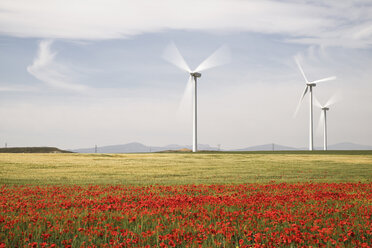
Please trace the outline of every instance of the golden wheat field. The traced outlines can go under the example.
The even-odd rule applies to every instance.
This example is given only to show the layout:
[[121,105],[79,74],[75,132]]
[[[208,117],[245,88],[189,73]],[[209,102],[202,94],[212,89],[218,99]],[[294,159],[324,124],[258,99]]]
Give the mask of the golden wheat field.
[[366,152],[309,153],[305,152],[259,153],[246,152],[248,153],[158,153],[136,154],[20,154],[0,154],[0,184],[118,184],[147,185],[160,184],[164,185],[177,184],[226,184],[284,182],[369,182],[372,177],[372,153]]

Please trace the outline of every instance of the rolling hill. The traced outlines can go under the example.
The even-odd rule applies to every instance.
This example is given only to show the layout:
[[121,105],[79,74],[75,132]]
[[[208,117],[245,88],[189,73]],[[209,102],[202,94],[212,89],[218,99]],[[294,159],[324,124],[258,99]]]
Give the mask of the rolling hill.
[[10,147],[8,148],[0,148],[0,153],[71,153],[71,151],[62,150],[55,147]]

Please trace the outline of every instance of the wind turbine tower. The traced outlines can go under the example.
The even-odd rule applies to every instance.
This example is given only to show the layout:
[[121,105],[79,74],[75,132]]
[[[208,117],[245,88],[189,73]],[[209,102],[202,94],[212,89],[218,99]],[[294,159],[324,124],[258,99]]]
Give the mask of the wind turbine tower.
[[194,84],[193,91],[194,92],[193,97],[193,143],[192,150],[193,152],[197,152],[198,148],[197,150],[197,78],[199,78],[201,77],[201,73],[195,72],[193,72],[189,74],[192,76]]
[[328,143],[328,136],[327,117],[327,111],[329,111],[329,107],[335,103],[340,99],[340,96],[338,95],[334,95],[324,104],[326,105],[322,105],[317,98],[314,98],[315,102],[315,105],[321,109],[321,114],[319,120],[319,128],[323,124],[323,131],[324,139],[323,143],[324,143],[323,149],[326,151],[328,148],[327,149]]
[[205,70],[221,65],[228,63],[230,59],[229,51],[227,47],[223,46],[218,49],[210,56],[205,60],[192,72],[189,67],[180,53],[174,43],[171,43],[165,51],[163,55],[163,58],[181,69],[189,73],[189,79],[184,93],[184,97],[188,98],[189,89],[192,89],[193,95],[192,107],[193,111],[193,123],[192,121],[193,130],[192,151],[197,153],[198,149],[197,144],[198,137],[197,116],[197,88],[198,80],[201,76],[201,71]]
[[305,80],[306,85],[300,100],[298,104],[296,109],[295,114],[296,115],[303,100],[307,92],[309,91],[309,109],[310,107],[309,116],[310,114],[309,122],[310,120],[309,127],[309,150],[312,151],[314,147],[313,144],[314,144],[313,139],[313,87],[315,87],[317,83],[328,81],[336,79],[336,77],[334,76],[325,78],[318,80],[312,81],[308,81],[308,80],[298,60],[295,57],[295,60],[299,69]]
[[323,112],[324,120],[324,130],[323,128],[324,134],[324,149],[326,152],[327,148],[327,118],[326,111],[330,110],[329,109],[328,107],[324,107],[322,108],[321,108]]

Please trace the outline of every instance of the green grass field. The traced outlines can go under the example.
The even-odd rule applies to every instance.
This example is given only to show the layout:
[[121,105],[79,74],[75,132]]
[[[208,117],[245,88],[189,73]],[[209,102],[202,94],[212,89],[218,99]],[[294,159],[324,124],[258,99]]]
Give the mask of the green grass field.
[[343,151],[327,152],[319,151],[311,152],[234,152],[226,153],[222,152],[188,153],[161,153],[139,154],[14,154],[6,153],[0,154],[0,184],[32,184],[36,185],[55,184],[125,184],[138,185],[161,184],[226,184],[284,182],[370,182],[372,178],[372,151]]

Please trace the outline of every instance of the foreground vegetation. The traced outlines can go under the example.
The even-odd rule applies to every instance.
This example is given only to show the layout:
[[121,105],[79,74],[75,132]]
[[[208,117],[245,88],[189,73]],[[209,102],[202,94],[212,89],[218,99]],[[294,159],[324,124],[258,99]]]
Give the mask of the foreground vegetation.
[[0,247],[180,247],[365,247],[369,247],[372,238],[371,221],[372,210],[371,201],[372,183],[339,183],[335,184],[323,183],[306,183],[302,184],[257,184],[227,185],[117,186],[1,186],[0,191]]
[[372,152],[320,152],[316,153],[302,152],[277,152],[273,153],[263,152],[253,153],[244,153],[161,153],[139,154],[0,154],[0,184],[35,184],[39,185],[50,184],[120,184],[124,185],[185,184],[226,184],[283,182],[370,182],[372,177]]
[[0,247],[215,247],[368,247],[372,238],[371,222],[372,208],[372,152],[318,152],[264,152],[196,153],[112,154],[22,154],[0,153],[0,223]]

